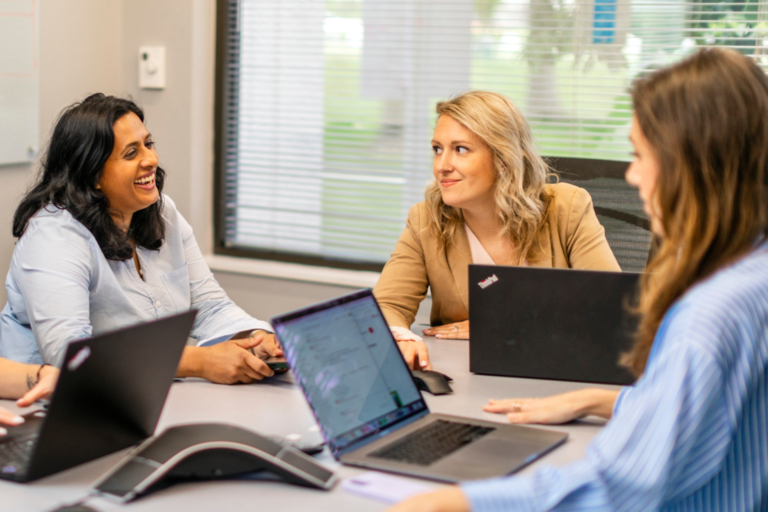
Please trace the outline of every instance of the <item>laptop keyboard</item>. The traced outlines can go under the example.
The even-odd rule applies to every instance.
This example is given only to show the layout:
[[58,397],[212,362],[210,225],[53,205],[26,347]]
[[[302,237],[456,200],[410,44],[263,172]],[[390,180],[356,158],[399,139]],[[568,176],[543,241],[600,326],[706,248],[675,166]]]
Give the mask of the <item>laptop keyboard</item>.
[[0,473],[2,473],[2,477],[12,479],[22,477],[26,471],[38,435],[37,431],[23,436],[17,437],[7,442],[0,442]]
[[413,464],[427,466],[495,430],[493,428],[441,420],[437,420],[395,442],[389,444],[373,452],[368,456]]

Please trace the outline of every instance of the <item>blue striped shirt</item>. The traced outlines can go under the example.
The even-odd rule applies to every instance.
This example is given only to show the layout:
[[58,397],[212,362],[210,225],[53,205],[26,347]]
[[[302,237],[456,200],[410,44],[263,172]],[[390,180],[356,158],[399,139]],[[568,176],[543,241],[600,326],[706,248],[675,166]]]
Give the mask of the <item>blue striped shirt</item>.
[[614,511],[768,511],[768,244],[763,244],[750,254],[690,289],[668,312],[659,329],[643,377],[632,387],[623,389],[615,403],[613,418],[588,447],[586,458],[563,468],[541,468],[531,475],[466,483],[462,487],[475,511],[609,510]]

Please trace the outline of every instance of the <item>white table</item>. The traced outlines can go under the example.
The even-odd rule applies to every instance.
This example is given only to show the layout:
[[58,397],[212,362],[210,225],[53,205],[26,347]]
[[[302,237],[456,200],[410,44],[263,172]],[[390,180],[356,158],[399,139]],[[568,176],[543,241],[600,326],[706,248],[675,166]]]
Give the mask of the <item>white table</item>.
[[[190,379],[174,384],[159,423],[159,430],[175,424],[198,422],[226,422],[267,434],[300,434],[308,441],[321,441],[313,417],[290,373],[259,384],[232,386],[215,385],[202,380]],[[146,496],[126,505],[118,505],[101,498],[92,499],[86,504],[98,510],[157,511],[196,511],[221,510],[229,512],[261,510],[320,511],[338,512],[347,510],[378,511],[387,508],[385,504],[346,493],[337,485],[330,493],[276,482],[240,480],[182,484]],[[461,415],[503,422],[505,417],[482,412],[481,406],[490,398],[546,396],[585,387],[616,388],[611,386],[473,375],[468,370],[468,342],[461,340],[439,340],[427,338],[434,367],[452,377],[454,394],[441,396],[424,395],[432,412]],[[0,480],[0,510],[17,511],[51,510],[61,504],[75,501],[88,494],[90,485],[122,458],[126,451],[117,453],[28,484],[16,484]],[[589,419],[557,427],[541,427],[567,432],[570,440],[521,472],[525,473],[542,465],[563,465],[584,456],[586,446],[604,424],[600,419]],[[326,450],[317,459],[338,473],[341,480],[363,471],[339,465]],[[16,411],[12,401],[0,401],[0,405]],[[440,484],[428,483],[436,489]]]

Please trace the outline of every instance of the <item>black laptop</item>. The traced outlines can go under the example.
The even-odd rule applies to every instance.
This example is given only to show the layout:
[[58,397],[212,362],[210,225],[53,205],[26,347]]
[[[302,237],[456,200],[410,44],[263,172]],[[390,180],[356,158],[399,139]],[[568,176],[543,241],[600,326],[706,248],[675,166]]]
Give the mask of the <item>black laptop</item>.
[[634,376],[619,363],[620,356],[632,347],[637,320],[627,307],[634,303],[640,274],[627,272],[613,272],[502,266],[469,265],[470,371],[480,374],[626,385],[634,382]]
[[131,446],[153,435],[197,312],[191,311],[185,313],[138,325],[88,339],[72,342],[68,346],[58,382],[47,411],[39,411],[25,415],[25,424],[7,428],[8,434],[0,438],[0,478],[20,482],[37,479]]
[[431,413],[422,397],[370,290],[365,290],[276,317],[271,320],[295,377],[309,404],[335,458],[345,464],[450,482],[502,476],[517,470],[563,443],[568,436],[564,433],[462,417]]

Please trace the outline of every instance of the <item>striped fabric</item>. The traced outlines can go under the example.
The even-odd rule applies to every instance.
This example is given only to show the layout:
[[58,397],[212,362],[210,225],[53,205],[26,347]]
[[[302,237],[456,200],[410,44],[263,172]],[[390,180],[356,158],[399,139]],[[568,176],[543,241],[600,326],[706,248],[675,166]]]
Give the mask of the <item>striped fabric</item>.
[[614,417],[588,447],[586,459],[562,468],[543,468],[528,476],[467,483],[462,486],[475,511],[609,510],[614,511],[768,511],[768,244],[763,244],[748,256],[689,290],[667,314],[657,335],[644,376],[633,387],[623,390],[614,408]]

